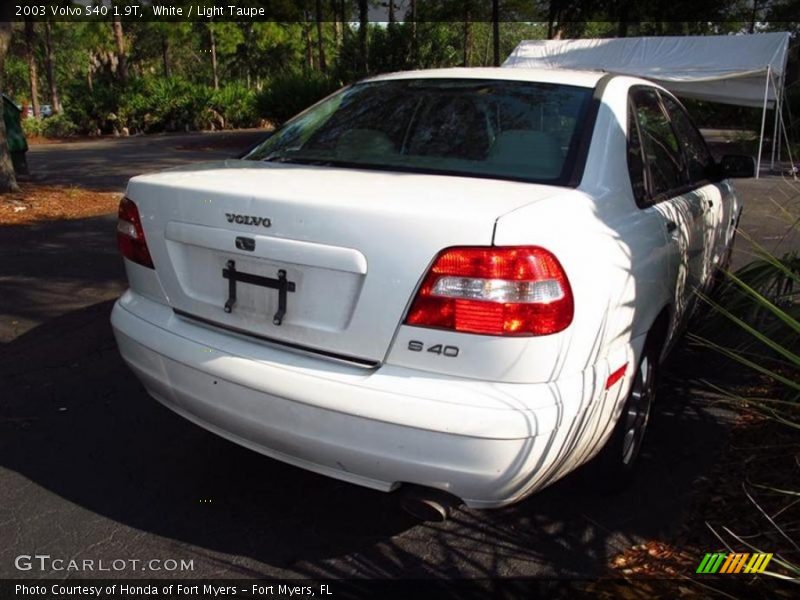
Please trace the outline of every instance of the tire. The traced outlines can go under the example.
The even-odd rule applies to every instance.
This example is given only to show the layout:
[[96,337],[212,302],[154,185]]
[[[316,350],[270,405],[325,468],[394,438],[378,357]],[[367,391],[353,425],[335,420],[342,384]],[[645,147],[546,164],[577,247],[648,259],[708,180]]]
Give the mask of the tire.
[[637,465],[655,397],[656,379],[659,353],[655,345],[648,340],[638,366],[622,411],[609,439],[594,461],[596,474],[602,487],[609,491],[616,491],[625,487],[631,482]]

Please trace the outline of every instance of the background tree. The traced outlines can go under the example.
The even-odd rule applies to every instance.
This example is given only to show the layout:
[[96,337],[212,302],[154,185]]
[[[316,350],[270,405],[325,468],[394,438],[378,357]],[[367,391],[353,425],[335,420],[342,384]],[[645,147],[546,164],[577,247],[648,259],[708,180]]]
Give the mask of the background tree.
[[58,91],[58,83],[56,78],[55,61],[52,37],[52,24],[49,19],[44,22],[44,29],[45,33],[44,40],[44,50],[45,68],[48,84],[52,109],[55,114],[61,114],[63,109],[61,103]]
[[26,56],[28,66],[30,93],[32,111],[35,118],[40,118],[40,107],[38,95],[39,82],[38,81],[38,73],[36,61],[36,45],[35,24],[31,19],[26,17],[24,23],[25,36]]
[[[55,112],[64,107],[58,118],[23,124],[32,133],[73,131],[88,135],[118,131],[143,132],[245,126],[283,119],[323,94],[372,73],[419,68],[498,65],[522,39],[743,33],[792,28],[800,13],[800,0],[658,0],[647,4],[624,0],[415,0],[273,0],[269,3],[251,0],[268,9],[269,21],[231,22],[225,21],[169,22],[143,20],[35,23],[33,36],[27,35],[24,22],[14,23],[5,69],[6,92],[20,104],[30,104],[30,96],[49,97]],[[800,85],[788,86],[791,114],[800,115]],[[797,79],[797,53],[793,44],[789,62],[790,81]],[[44,88],[31,95],[31,66],[37,71]],[[369,23],[370,10],[382,6],[386,23]],[[699,15],[712,17],[703,21],[681,20]],[[43,0],[47,3],[63,4],[69,0]],[[189,0],[172,0],[186,6]],[[747,122],[737,113],[736,122]]]
[[493,39],[493,66],[500,66],[500,28],[499,24],[500,18],[500,13],[499,0],[492,0],[492,33]]
[[117,71],[120,82],[124,85],[128,79],[128,72],[126,48],[124,31],[121,19],[115,11],[112,20],[112,28],[116,46],[117,58]]
[[359,22],[358,36],[359,42],[360,65],[361,72],[365,75],[369,73],[368,31],[369,27],[369,11],[368,0],[358,0]]
[[215,24],[211,22],[207,24],[209,37],[211,64],[212,68],[213,86],[215,90],[219,89],[219,77],[218,73],[217,50],[215,35]]
[[325,16],[323,13],[322,4],[322,0],[316,0],[315,5],[316,30],[317,36],[318,63],[320,69],[323,73],[327,72],[327,65],[324,47],[323,26],[323,21]]

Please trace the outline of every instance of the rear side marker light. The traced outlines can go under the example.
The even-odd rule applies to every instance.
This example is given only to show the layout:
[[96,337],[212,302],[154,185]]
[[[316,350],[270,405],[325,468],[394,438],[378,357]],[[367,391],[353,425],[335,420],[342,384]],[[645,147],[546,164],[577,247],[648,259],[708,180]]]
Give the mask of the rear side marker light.
[[424,279],[405,320],[408,325],[448,329],[471,333],[506,336],[531,336],[552,334],[566,329],[573,320],[574,304],[571,288],[565,272],[556,257],[544,248],[533,246],[515,246],[511,247],[461,247],[446,249],[439,254]]
[[125,258],[140,265],[153,269],[154,265],[146,242],[139,212],[135,203],[124,196],[119,205],[117,229],[117,239],[119,250]]
[[626,363],[610,374],[606,382],[605,389],[607,390],[609,389],[624,377],[627,369],[627,363]]

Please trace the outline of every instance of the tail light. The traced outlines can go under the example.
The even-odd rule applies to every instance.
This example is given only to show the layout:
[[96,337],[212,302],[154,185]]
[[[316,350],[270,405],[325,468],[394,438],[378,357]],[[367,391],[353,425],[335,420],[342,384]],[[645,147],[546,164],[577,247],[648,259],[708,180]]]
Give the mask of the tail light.
[[563,330],[573,321],[574,303],[570,284],[562,267],[554,255],[543,248],[532,246],[516,247],[461,247],[446,249],[439,254],[425,277],[408,313],[405,323],[409,325],[449,329],[462,332],[506,336],[529,336],[553,334]]
[[124,257],[144,267],[155,268],[147,246],[139,212],[135,203],[129,199],[124,197],[120,202],[118,214],[117,235],[118,247]]

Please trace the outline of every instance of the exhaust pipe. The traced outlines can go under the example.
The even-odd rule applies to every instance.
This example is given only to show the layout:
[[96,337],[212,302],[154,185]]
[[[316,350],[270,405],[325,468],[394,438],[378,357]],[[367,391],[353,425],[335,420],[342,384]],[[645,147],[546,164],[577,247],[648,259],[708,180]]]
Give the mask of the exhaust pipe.
[[426,522],[445,522],[462,504],[462,500],[453,495],[437,489],[405,483],[401,489],[400,505],[402,509],[417,519]]

